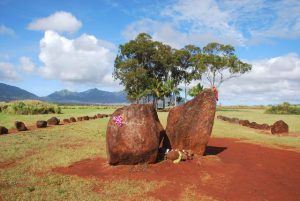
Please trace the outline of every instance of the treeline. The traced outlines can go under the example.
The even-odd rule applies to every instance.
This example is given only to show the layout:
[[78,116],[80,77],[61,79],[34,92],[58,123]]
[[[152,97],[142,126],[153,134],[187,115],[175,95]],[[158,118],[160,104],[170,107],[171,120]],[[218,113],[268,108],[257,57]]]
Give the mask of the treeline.
[[266,110],[266,113],[273,114],[293,114],[300,115],[300,107],[294,106],[287,102],[284,102],[284,103],[274,106],[272,106]]
[[165,107],[165,97],[171,97],[175,106],[176,101],[180,91],[179,84],[184,84],[185,94],[185,101],[187,94],[187,86],[193,81],[199,81],[198,85],[191,89],[189,94],[193,96],[197,95],[203,88],[200,82],[203,78],[207,79],[211,86],[215,86],[219,87],[223,82],[231,78],[242,74],[251,70],[251,65],[243,62],[235,55],[235,50],[233,46],[216,43],[208,43],[205,47],[201,48],[194,45],[187,45],[181,49],[175,49],[170,46],[154,40],[147,34],[141,33],[133,40],[119,46],[119,51],[115,61],[113,76],[120,81],[128,95],[128,99],[137,103],[153,101],[155,107],[159,99],[163,99],[163,107]]
[[14,101],[6,103],[4,102],[0,103],[0,112],[12,114],[26,115],[39,114],[46,114],[57,113],[57,114],[61,113],[61,109],[58,105],[40,101],[34,100],[24,100],[22,101]]

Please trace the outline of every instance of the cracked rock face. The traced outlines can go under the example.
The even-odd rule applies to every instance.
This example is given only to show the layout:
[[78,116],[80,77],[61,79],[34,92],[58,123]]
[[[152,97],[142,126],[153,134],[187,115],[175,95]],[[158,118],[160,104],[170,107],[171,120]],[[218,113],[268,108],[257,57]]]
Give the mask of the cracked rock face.
[[206,89],[193,99],[182,105],[171,109],[168,116],[168,120],[167,124],[166,133],[171,145],[171,149],[187,149],[192,150],[195,154],[199,155],[203,155],[211,134],[213,126],[216,109],[216,102],[214,92],[210,89]]

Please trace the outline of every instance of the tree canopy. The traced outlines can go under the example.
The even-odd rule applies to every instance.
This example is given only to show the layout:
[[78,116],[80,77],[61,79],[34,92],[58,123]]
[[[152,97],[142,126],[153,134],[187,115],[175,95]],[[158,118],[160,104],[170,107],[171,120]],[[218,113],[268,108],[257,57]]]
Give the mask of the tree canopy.
[[[233,46],[216,43],[209,43],[202,49],[194,45],[187,45],[181,49],[175,49],[165,44],[158,41],[154,41],[151,36],[145,33],[140,33],[135,39],[119,46],[119,51],[115,60],[113,77],[119,80],[124,87],[129,99],[138,103],[143,99],[152,100],[155,107],[158,99],[160,99],[164,102],[166,97],[173,97],[176,106],[176,97],[179,93],[180,89],[178,87],[181,83],[185,85],[185,98],[187,93],[187,86],[193,81],[201,81],[203,77],[207,79],[211,86],[219,86],[225,81],[229,79],[240,75],[251,70],[251,65],[243,62],[235,55],[235,51]],[[201,86],[200,83],[195,88],[191,89],[191,96],[200,91]]]

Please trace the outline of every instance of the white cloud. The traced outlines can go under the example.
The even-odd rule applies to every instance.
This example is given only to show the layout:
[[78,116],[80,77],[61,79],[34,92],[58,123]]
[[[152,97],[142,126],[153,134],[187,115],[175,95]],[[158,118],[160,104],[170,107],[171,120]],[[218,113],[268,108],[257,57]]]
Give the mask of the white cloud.
[[0,62],[0,79],[7,80],[18,80],[19,78],[17,74],[17,72],[14,65],[10,63],[4,62]]
[[40,42],[40,51],[39,58],[44,65],[39,70],[40,75],[48,79],[60,80],[66,83],[81,84],[97,84],[103,86],[113,84],[118,85],[110,79],[113,70],[114,60],[116,55],[115,52],[116,47],[111,43],[96,38],[95,36],[84,34],[75,39],[69,39],[64,37],[53,31],[46,31],[44,36]]
[[41,31],[51,30],[59,32],[66,32],[73,33],[77,31],[82,25],[82,23],[74,16],[71,13],[67,12],[61,11],[53,14],[47,17],[34,20],[28,25],[28,29],[33,30],[43,30]]
[[29,57],[24,57],[24,56],[20,58],[19,61],[20,64],[19,65],[20,69],[23,71],[30,73],[34,72],[36,70],[35,66]]
[[223,84],[220,89],[221,101],[227,101],[245,103],[245,104],[251,102],[259,104],[268,103],[279,103],[285,101],[296,102],[300,103],[300,87],[300,60],[299,55],[292,53],[283,56],[260,60],[254,61],[247,61],[252,64],[252,71],[240,77],[231,79]]
[[6,26],[2,24],[1,26],[0,24],[0,35],[5,35],[14,36],[15,34],[14,30],[8,27],[6,27]]
[[227,1],[205,0],[179,0],[169,5],[160,9],[159,15],[146,19],[140,19],[127,26],[122,34],[128,39],[132,39],[138,33],[142,31],[151,34],[156,39],[176,47],[181,47],[185,44],[192,43],[200,45],[204,45],[212,41],[229,44],[237,46],[242,46],[264,42],[279,38],[295,39],[300,37],[300,2],[296,0],[266,1],[256,0],[246,0],[242,1],[236,0]]

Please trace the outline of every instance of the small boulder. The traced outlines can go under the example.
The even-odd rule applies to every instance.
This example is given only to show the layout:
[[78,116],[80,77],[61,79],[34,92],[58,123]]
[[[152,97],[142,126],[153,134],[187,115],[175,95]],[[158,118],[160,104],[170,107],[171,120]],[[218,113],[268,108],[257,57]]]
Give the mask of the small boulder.
[[132,104],[132,105],[125,107],[117,109],[109,120],[107,127],[106,136],[106,146],[109,164],[113,165],[124,164],[155,163],[157,159],[159,144],[159,139],[164,130],[158,118],[156,111],[152,105],[146,104]]
[[173,150],[169,151],[166,155],[166,160],[172,160],[173,161],[179,158],[179,152],[175,150]]
[[47,127],[47,121],[40,120],[36,122],[36,127],[39,128],[43,128]]
[[87,116],[83,116],[82,119],[85,120],[89,120],[89,117]]
[[269,125],[265,123],[263,124],[261,124],[260,127],[261,130],[269,130],[271,128],[270,125]]
[[68,119],[63,119],[63,123],[66,124],[70,123],[70,120]]
[[238,124],[239,123],[239,119],[237,118],[230,118],[229,122]]
[[0,135],[8,134],[8,129],[6,127],[0,126]]
[[19,131],[26,131],[27,129],[27,128],[23,122],[17,121],[16,120],[15,125],[16,129]]
[[250,123],[250,121],[248,120],[240,120],[239,124],[243,126],[249,127]]
[[54,117],[51,118],[47,120],[48,125],[57,125],[61,122],[60,121],[58,118]]
[[271,133],[273,134],[288,133],[289,127],[288,129],[288,125],[282,120],[280,120],[276,122],[271,126]]
[[206,89],[198,95],[193,99],[182,105],[172,108],[169,113],[167,123],[166,133],[171,144],[172,149],[186,150],[190,150],[199,155],[203,155],[207,144],[210,138],[213,126],[216,108],[216,101],[214,92],[210,89]]
[[259,129],[259,124],[258,124],[255,122],[251,122],[249,125],[249,127],[255,129]]
[[76,122],[76,119],[73,117],[71,117],[70,120],[72,122]]

